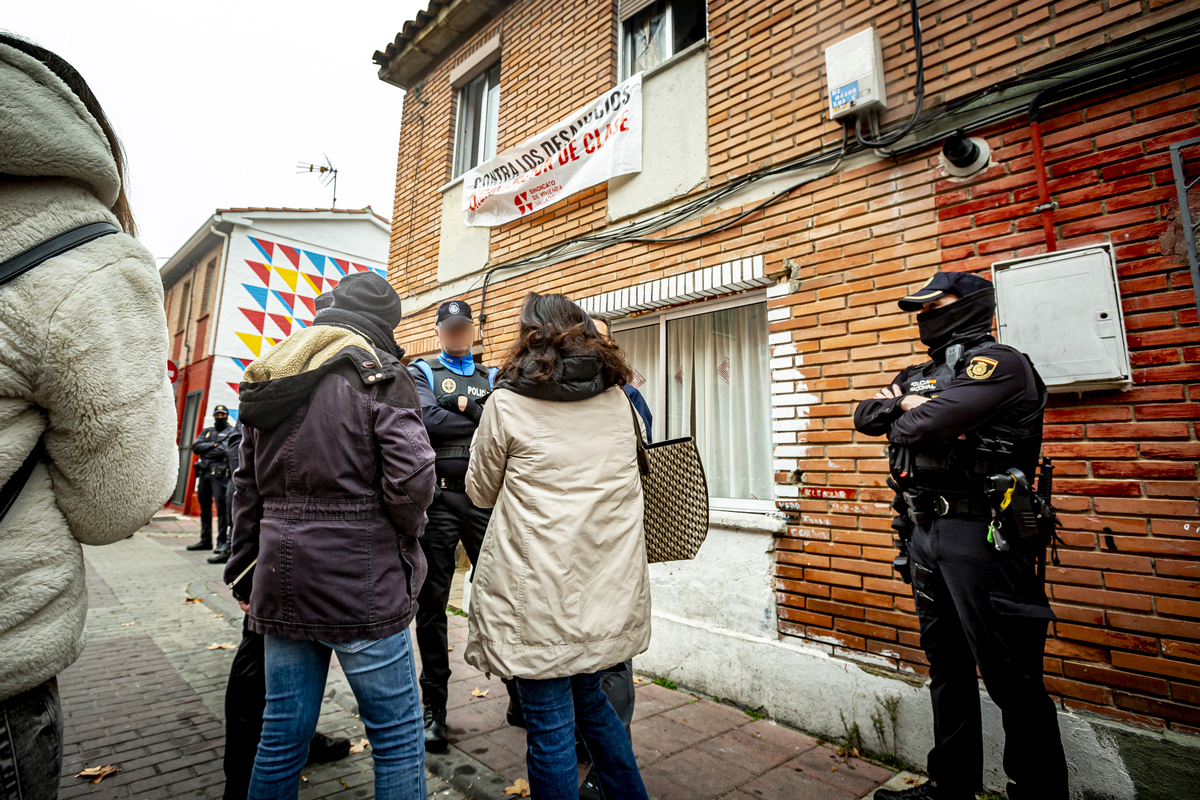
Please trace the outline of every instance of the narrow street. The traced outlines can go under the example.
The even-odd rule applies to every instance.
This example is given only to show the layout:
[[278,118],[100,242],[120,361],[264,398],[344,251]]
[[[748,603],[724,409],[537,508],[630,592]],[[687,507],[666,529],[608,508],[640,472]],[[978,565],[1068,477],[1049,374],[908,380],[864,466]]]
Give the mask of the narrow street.
[[[188,552],[185,547],[195,541],[195,519],[163,517],[119,544],[85,550],[89,597],[89,643],[82,657],[60,677],[66,736],[61,798],[218,798],[222,794],[223,692],[234,651],[207,647],[240,641],[241,615],[220,581],[220,568],[206,563],[207,553]],[[888,779],[903,785],[904,778],[868,761],[840,756],[834,748],[804,734],[751,716],[731,706],[661,686],[641,677],[633,731],[635,750],[650,795],[661,800],[731,797],[827,800],[857,800]],[[429,756],[429,798],[505,798],[504,790],[526,777],[524,732],[505,724],[507,697],[503,684],[463,664],[468,620],[456,614],[449,616],[453,676],[448,715],[453,745],[447,755]],[[304,768],[301,798],[371,798],[373,794],[369,748],[338,763]],[[319,728],[325,734],[359,740],[364,734],[351,692],[334,662]],[[120,769],[97,784],[76,776],[82,769],[104,766]]]

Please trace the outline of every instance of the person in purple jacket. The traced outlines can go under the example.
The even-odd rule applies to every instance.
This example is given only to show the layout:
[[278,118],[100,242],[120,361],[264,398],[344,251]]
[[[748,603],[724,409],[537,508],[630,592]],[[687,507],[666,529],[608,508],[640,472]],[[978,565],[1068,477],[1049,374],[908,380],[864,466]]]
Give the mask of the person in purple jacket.
[[425,797],[423,725],[409,628],[427,568],[418,541],[434,491],[434,455],[423,424],[419,398],[392,334],[400,319],[400,299],[385,279],[371,272],[348,276],[333,291],[334,305],[317,314],[313,325],[290,336],[248,367],[239,394],[239,418],[244,427],[240,463],[234,478],[236,512],[231,553],[224,575],[247,614],[247,629],[263,635],[267,701],[263,727],[248,794],[250,800],[298,796],[299,779],[319,715],[331,653],[335,650],[356,698],[374,757],[376,799]]

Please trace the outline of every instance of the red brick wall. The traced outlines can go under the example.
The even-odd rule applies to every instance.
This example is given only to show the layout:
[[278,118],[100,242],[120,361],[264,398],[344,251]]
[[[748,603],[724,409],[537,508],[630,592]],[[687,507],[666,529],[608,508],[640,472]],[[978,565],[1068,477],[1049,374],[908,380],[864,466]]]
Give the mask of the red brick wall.
[[[735,228],[690,243],[621,245],[518,277],[499,275],[488,291],[484,360],[495,363],[511,340],[519,298],[532,289],[586,296],[749,255],[764,254],[769,274],[797,266],[801,288],[769,302],[788,315],[772,324],[779,493],[791,525],[778,542],[776,576],[781,634],[822,643],[844,656],[917,672],[924,670],[909,588],[895,579],[882,442],[853,432],[853,406],[921,356],[912,319],[894,304],[939,268],[985,270],[994,260],[1044,250],[1027,128],[1017,123],[987,131],[997,166],[965,185],[942,181],[933,150],[894,162],[861,157]],[[1044,125],[1051,193],[1062,205],[1054,215],[1061,248],[1106,240],[1115,244],[1137,384],[1133,391],[1056,396],[1047,414],[1047,454],[1056,458],[1066,543],[1049,588],[1060,617],[1047,653],[1048,685],[1069,706],[1154,727],[1200,730],[1200,611],[1195,413],[1200,402],[1200,340],[1187,269],[1157,250],[1171,195],[1166,143],[1200,134],[1196,111],[1200,75],[1196,75],[1051,114]],[[709,0],[709,127],[711,184],[836,143],[841,129],[824,119],[823,47],[874,22],[883,39],[893,120],[910,114],[914,73],[906,6],[851,0],[826,5],[744,0]],[[611,3],[515,1],[427,78],[420,103],[408,95],[401,139],[391,260],[392,280],[404,296],[435,288],[441,185],[449,179],[454,114],[448,71],[498,30],[504,29],[499,148],[504,149],[582,104],[616,80]],[[923,4],[928,107],[1200,9],[1200,1],[1013,3],[945,0]],[[492,230],[492,265],[602,226],[607,194],[602,186],[529,218]],[[397,336],[412,353],[430,349],[431,309],[408,314]],[[680,225],[663,235],[676,235],[741,213],[734,207]],[[478,307],[478,289],[464,296]]]
[[[1132,390],[1055,394],[1046,413],[1046,454],[1056,458],[1056,505],[1063,510],[1061,565],[1048,570],[1052,601],[1059,618],[1047,649],[1047,685],[1068,706],[1142,725],[1200,731],[1200,517],[1196,421],[1200,414],[1200,335],[1188,268],[1161,253],[1158,241],[1175,195],[1167,144],[1200,135],[1199,73],[1056,115],[1044,124],[1050,193],[1061,205],[1054,215],[1060,249],[1108,241],[1116,246],[1122,299],[1137,384]],[[817,213],[801,291],[771,304],[793,307],[793,317],[771,328],[791,331],[806,389],[820,398],[798,440],[809,446],[798,466],[805,476],[790,533],[780,541],[777,572],[782,633],[834,644],[843,653],[865,652],[900,668],[925,671],[909,589],[893,578],[885,461],[879,440],[853,433],[850,417],[854,404],[920,356],[910,318],[893,303],[935,269],[986,270],[995,260],[1046,251],[1037,204],[1028,127],[1016,126],[988,135],[997,165],[969,184],[938,181],[928,156],[891,169],[885,165],[848,172],[814,195]],[[838,499],[821,497],[833,488]]]

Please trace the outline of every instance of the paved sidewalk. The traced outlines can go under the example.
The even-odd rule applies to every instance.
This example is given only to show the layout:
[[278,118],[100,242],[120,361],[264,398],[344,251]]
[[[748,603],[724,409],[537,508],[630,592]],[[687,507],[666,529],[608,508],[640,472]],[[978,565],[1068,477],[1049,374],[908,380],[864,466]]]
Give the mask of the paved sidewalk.
[[[207,553],[190,553],[182,548],[195,540],[196,520],[158,520],[126,541],[100,548],[84,547],[90,607],[88,618],[89,643],[80,659],[59,677],[65,725],[64,766],[60,798],[217,798],[223,793],[223,700],[232,651],[206,649],[210,644],[240,641],[241,617],[235,606],[210,598],[203,603],[186,603],[189,588],[220,582],[221,566],[206,564]],[[335,764],[305,767],[300,798],[373,798],[370,748]],[[326,699],[318,728],[325,734],[359,739],[365,735],[361,722],[341,705]],[[108,765],[121,769],[98,784],[74,776],[84,768]],[[462,796],[437,778],[429,778],[429,797],[462,800]]]
[[[152,798],[220,798],[224,689],[233,652],[205,647],[240,640],[241,616],[220,579],[222,566],[206,564],[207,553],[186,552],[198,529],[195,519],[159,518],[129,540],[101,548],[84,547],[89,593],[89,644],[80,660],[60,677],[67,737],[61,797]],[[863,760],[840,757],[835,749],[799,732],[761,720],[721,703],[646,682],[639,686],[633,732],[635,753],[650,795],[658,800],[689,800],[718,797],[769,800],[857,800],[885,780],[903,787],[905,777]],[[507,692],[501,682],[465,665],[462,658],[467,636],[467,619],[453,614],[449,618],[452,670],[448,716],[452,745],[448,754],[428,758],[430,797],[507,799],[503,789],[526,777],[524,731],[506,725]],[[336,764],[305,767],[300,798],[373,798],[370,749]],[[364,735],[352,694],[334,662],[318,729],[357,740]],[[108,765],[122,769],[96,785],[74,775],[84,768]]]
[[[649,794],[659,800],[696,800],[711,798],[775,800],[854,800],[869,794],[882,783],[893,779],[893,772],[864,760],[839,756],[836,749],[802,733],[764,720],[756,720],[736,708],[644,681],[638,688],[632,732],[635,754]],[[452,671],[447,718],[452,744],[510,782],[526,777],[524,731],[505,724],[508,695],[500,679],[488,677],[463,662],[468,620],[459,616],[449,617]],[[905,788],[903,775],[893,784]]]

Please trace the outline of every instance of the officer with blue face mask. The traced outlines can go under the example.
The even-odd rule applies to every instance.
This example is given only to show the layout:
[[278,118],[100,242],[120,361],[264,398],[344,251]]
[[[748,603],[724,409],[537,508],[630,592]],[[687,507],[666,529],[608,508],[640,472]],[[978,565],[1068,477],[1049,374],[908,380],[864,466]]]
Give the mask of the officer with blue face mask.
[[418,597],[416,636],[422,663],[420,682],[424,707],[426,750],[440,753],[447,748],[446,707],[450,674],[446,609],[454,572],[456,545],[461,541],[472,565],[476,564],[491,512],[474,506],[464,490],[471,441],[483,412],[480,402],[491,392],[497,370],[475,363],[471,349],[475,336],[471,306],[456,299],[442,304],[436,312],[436,330],[442,351],[434,361],[416,360],[409,366],[420,396],[424,421],[436,458],[437,486],[433,503],[427,511],[428,525],[419,541],[428,563],[428,575]]

